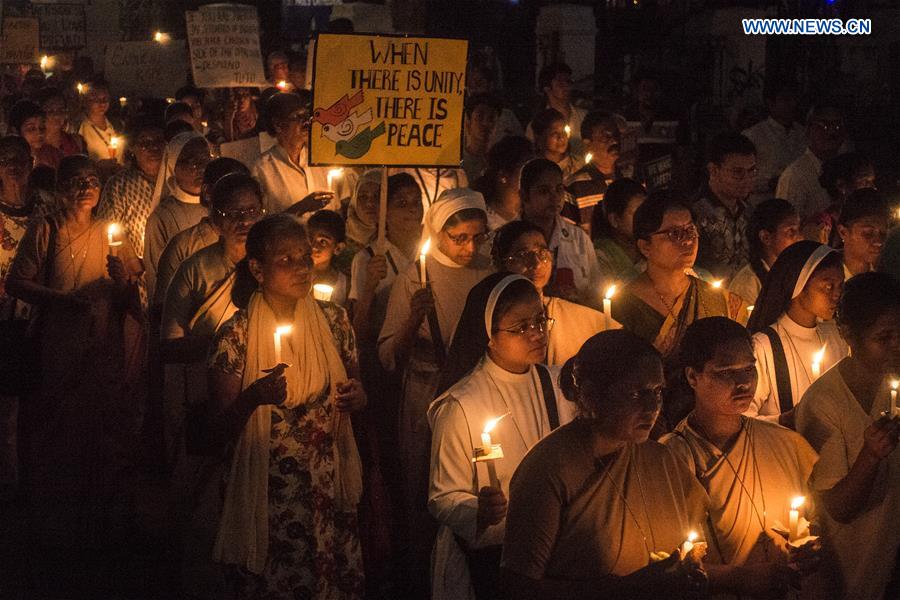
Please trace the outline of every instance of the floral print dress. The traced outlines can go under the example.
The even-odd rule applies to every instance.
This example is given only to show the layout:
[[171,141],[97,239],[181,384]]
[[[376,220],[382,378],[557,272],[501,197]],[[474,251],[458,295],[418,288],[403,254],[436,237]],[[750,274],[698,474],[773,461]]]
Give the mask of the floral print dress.
[[[335,485],[331,424],[334,410],[327,389],[318,399],[292,409],[272,405],[268,500],[269,528],[269,549],[264,572],[257,576],[241,569],[236,580],[237,593],[240,598],[291,599],[339,599],[362,598],[364,591],[363,568],[356,513],[341,513],[334,509]],[[239,310],[217,333],[209,363],[211,369],[242,378],[245,366],[248,317],[247,310]],[[355,337],[346,313],[340,306],[326,302],[318,302],[329,323],[334,342],[348,371],[355,369],[358,359]]]

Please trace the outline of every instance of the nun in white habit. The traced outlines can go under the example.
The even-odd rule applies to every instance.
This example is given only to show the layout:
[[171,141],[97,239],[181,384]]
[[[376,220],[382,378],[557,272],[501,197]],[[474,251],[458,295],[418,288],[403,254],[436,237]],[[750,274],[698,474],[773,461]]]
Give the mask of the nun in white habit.
[[[523,456],[543,437],[574,418],[575,405],[565,399],[557,386],[559,368],[539,364],[545,358],[551,321],[545,314],[541,298],[531,281],[519,274],[499,273],[487,277],[470,291],[440,386],[442,393],[429,407],[428,418],[433,431],[428,509],[441,525],[433,557],[432,596],[434,600],[475,598],[479,600],[499,597],[497,586],[501,547],[505,531],[505,512],[510,480]],[[495,475],[490,473],[486,462],[472,462],[477,448],[483,447],[482,434],[492,423],[491,442],[501,446],[503,458],[492,462]]]
[[828,246],[810,241],[801,241],[790,246],[782,252],[774,264],[759,295],[748,325],[752,335],[758,378],[758,386],[747,415],[777,422],[793,429],[793,410],[813,381],[848,354],[848,349],[833,320],[844,280],[839,253]]

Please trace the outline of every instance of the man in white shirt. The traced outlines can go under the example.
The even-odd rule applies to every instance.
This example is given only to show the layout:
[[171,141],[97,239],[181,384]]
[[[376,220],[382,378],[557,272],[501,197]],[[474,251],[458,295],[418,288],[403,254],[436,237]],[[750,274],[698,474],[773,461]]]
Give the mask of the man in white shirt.
[[[265,119],[268,131],[277,141],[276,145],[263,153],[253,166],[252,173],[262,187],[266,211],[270,214],[288,210],[305,221],[311,213],[324,208],[340,211],[340,197],[329,189],[327,167],[311,167],[308,163],[309,119],[310,111],[308,103],[309,93],[303,90],[297,93],[279,93],[272,96],[266,104]],[[345,185],[344,178],[340,178],[337,185]]]
[[807,121],[808,147],[804,153],[787,167],[779,179],[776,191],[776,197],[786,199],[797,208],[801,221],[827,208],[832,203],[829,194],[820,184],[819,179],[821,175],[823,162],[836,156],[846,138],[845,127],[841,113],[836,107],[823,105],[812,108]]
[[807,143],[804,127],[795,120],[797,107],[795,89],[785,82],[780,82],[765,88],[765,99],[768,117],[741,133],[754,144],[757,152],[757,167],[759,171],[749,202],[753,205],[773,196],[779,177],[788,165],[801,156]]

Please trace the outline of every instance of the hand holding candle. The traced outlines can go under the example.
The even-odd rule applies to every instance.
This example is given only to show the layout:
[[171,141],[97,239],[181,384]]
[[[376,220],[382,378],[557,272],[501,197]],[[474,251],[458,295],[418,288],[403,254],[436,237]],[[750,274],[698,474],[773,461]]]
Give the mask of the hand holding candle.
[[290,334],[292,327],[291,325],[284,325],[276,327],[274,334],[274,341],[276,365],[282,364],[282,337]]
[[604,322],[605,330],[609,330],[612,328],[611,309],[611,300],[616,291],[616,285],[610,285],[607,289],[604,295],[603,304]]
[[481,434],[481,447],[475,449],[475,453],[474,462],[486,462],[489,477],[490,487],[500,489],[500,485],[496,470],[494,463],[495,460],[503,457],[502,449],[500,444],[494,444],[491,437],[490,433],[503,418],[510,413],[507,413],[487,422]]
[[421,286],[424,290],[427,286],[426,258],[430,248],[431,240],[429,237],[422,246],[419,257],[420,279]]
[[107,235],[109,251],[111,256],[118,256],[118,247],[122,245],[123,241],[115,239],[120,233],[120,229],[119,225],[115,223],[111,223],[107,229]]
[[335,181],[341,178],[343,174],[343,168],[336,168],[330,169],[327,173],[327,185],[330,192],[336,192],[335,185]]
[[313,287],[313,295],[316,300],[325,301],[330,301],[333,293],[334,288],[332,286],[325,284],[315,284]]
[[792,542],[800,538],[800,517],[799,510],[805,501],[805,497],[800,496],[792,499],[790,504],[791,508],[789,514],[789,542]]

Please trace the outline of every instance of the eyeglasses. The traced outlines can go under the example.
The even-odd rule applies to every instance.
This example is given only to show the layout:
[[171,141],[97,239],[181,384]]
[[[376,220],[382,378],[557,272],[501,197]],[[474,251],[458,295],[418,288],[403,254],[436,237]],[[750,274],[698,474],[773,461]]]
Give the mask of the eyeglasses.
[[289,122],[294,122],[298,123],[307,124],[310,122],[310,116],[309,112],[304,111],[302,112],[296,112],[286,117],[285,120]]
[[727,171],[733,179],[738,180],[743,180],[749,176],[754,178],[758,175],[759,171],[758,167],[754,166],[750,168],[736,167],[727,168]]
[[666,388],[662,385],[651,388],[645,388],[628,394],[628,399],[632,402],[638,404],[644,408],[653,409],[658,408],[662,405]]
[[238,222],[255,221],[266,214],[266,209],[262,207],[252,207],[254,208],[242,209],[237,209],[225,211],[217,209],[214,209],[217,214],[228,220]]
[[546,248],[542,248],[538,250],[524,250],[511,254],[503,260],[509,267],[529,267],[529,266],[549,263],[552,259],[552,254],[550,250]]
[[452,243],[457,246],[466,246],[473,241],[476,246],[483,244],[488,238],[488,234],[484,233],[477,234],[474,236],[469,236],[468,234],[452,235],[445,231],[443,232]]
[[74,177],[62,183],[62,187],[71,191],[101,188],[101,184],[99,178],[95,176],[89,176],[87,177]]
[[676,244],[681,243],[684,241],[694,241],[700,236],[695,225],[691,224],[683,227],[676,227],[666,230],[658,231],[651,234],[652,235],[665,235],[671,242]]
[[511,328],[498,328],[497,331],[506,332],[515,335],[522,336],[532,332],[538,331],[542,333],[548,333],[552,328],[556,320],[542,315],[529,321],[521,323]]

